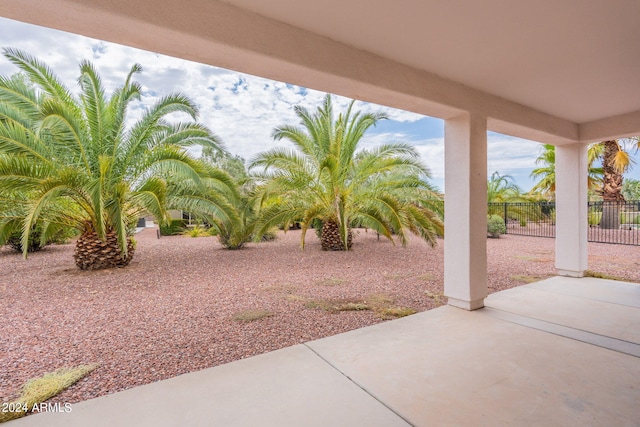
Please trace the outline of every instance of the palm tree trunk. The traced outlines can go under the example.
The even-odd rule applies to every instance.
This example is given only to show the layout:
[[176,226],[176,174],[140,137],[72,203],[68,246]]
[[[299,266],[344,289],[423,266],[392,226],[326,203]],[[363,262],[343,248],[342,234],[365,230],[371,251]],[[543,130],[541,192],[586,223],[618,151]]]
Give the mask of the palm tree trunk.
[[127,237],[127,256],[123,255],[120,248],[116,234],[111,229],[107,234],[105,240],[100,239],[95,231],[89,228],[80,237],[77,241],[74,253],[74,258],[77,266],[82,270],[96,270],[127,266],[132,260],[134,253],[134,247],[132,237]]
[[620,150],[618,143],[615,140],[603,141],[604,148],[602,164],[603,172],[603,186],[602,190],[603,204],[603,215],[600,223],[600,227],[606,229],[615,229],[619,228],[620,220],[619,216],[621,204],[625,201],[622,192],[622,183],[623,179],[622,175],[614,166],[614,159],[616,155]]
[[[322,250],[339,251],[345,251],[345,246],[340,231],[339,225],[333,221],[324,221],[322,226],[321,241]],[[353,235],[350,229],[348,232],[347,244],[346,246],[349,250],[352,246]]]

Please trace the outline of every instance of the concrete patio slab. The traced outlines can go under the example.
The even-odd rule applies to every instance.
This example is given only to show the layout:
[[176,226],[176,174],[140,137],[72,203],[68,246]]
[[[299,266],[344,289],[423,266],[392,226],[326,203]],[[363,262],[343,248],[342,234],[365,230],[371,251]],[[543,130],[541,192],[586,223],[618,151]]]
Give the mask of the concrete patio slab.
[[[553,277],[548,279],[532,283],[526,286],[526,288],[542,290],[557,293],[583,298],[640,308],[640,285],[635,283],[631,283],[587,277],[581,278],[559,277]],[[490,297],[498,296],[498,294],[492,294]]]
[[557,277],[536,283],[511,289],[490,295],[485,301],[485,306],[507,312],[562,325],[576,329],[635,343],[640,345],[640,285],[611,281],[597,281],[597,279],[578,279]]
[[426,312],[163,381],[73,405],[72,413],[41,413],[8,423],[9,427],[34,426],[372,426],[432,425],[473,426],[519,425],[536,426],[640,426],[640,345],[618,337],[636,338],[635,325],[640,318],[640,307],[635,306],[635,284],[596,280],[555,278],[492,295],[485,309],[469,312],[448,306]]
[[367,394],[302,344],[273,352],[135,388],[73,405],[71,413],[41,413],[10,422],[10,427],[29,426],[57,427],[61,426],[96,427],[133,426],[137,427],[154,426],[319,426],[408,426],[405,421]]
[[481,312],[467,312],[450,307],[443,307],[437,310],[309,343],[316,352],[374,396],[401,414],[414,425],[471,425],[476,426],[521,425],[534,426],[637,425],[640,415],[640,359],[634,357],[490,317]]

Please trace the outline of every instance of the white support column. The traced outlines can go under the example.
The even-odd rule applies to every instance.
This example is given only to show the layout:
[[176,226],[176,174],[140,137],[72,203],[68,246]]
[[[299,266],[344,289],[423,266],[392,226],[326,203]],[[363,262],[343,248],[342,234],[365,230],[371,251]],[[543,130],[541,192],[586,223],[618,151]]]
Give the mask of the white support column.
[[587,179],[588,173],[587,144],[570,144],[556,147],[556,267],[558,275],[573,277],[582,277],[588,266],[588,206]]
[[445,294],[448,298],[450,305],[469,310],[478,309],[484,307],[484,299],[487,295],[487,260],[486,256],[487,222],[487,122],[486,117],[470,114],[464,114],[445,121],[445,275],[444,280]]

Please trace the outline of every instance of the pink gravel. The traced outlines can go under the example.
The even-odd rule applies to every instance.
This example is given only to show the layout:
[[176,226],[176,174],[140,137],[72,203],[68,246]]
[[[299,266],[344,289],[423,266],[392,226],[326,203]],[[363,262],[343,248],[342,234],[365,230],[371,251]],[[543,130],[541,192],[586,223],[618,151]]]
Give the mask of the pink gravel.
[[[384,239],[377,240],[375,233],[359,230],[352,251],[347,253],[323,252],[313,231],[307,234],[307,248],[303,251],[299,249],[300,231],[290,231],[273,242],[249,245],[244,250],[232,251],[222,249],[216,238],[163,237],[157,240],[155,229],[148,229],[137,235],[138,245],[134,260],[128,268],[85,273],[76,269],[72,259],[73,245],[51,246],[25,260],[5,247],[0,250],[0,401],[9,401],[18,395],[20,385],[26,380],[60,368],[98,362],[100,366],[87,377],[50,401],[73,403],[122,390],[384,321],[372,311],[353,311],[334,313],[307,307],[305,302],[315,299],[361,299],[380,294],[393,298],[394,305],[424,311],[443,304],[443,241],[435,249],[414,238],[408,248],[394,246]],[[529,280],[546,278],[554,274],[554,239],[507,235],[499,239],[487,239],[490,293],[517,286]],[[589,247],[590,269],[640,283],[640,247],[591,243]],[[251,309],[270,311],[274,316],[247,323],[233,319],[237,313]]]

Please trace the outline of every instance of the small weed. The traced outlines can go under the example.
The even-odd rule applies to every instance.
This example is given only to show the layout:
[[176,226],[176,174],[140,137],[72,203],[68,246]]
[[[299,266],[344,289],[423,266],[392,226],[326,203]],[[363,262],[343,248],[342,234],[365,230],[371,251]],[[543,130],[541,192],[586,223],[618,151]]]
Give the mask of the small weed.
[[543,279],[546,278],[542,276],[524,275],[511,275],[510,278],[519,282],[526,283],[530,283],[538,281]]
[[385,279],[396,280],[404,279],[405,278],[410,277],[410,275],[399,273],[397,274],[386,274],[383,276]]
[[320,299],[318,300],[307,300],[305,304],[307,308],[324,310],[325,311],[334,313],[344,311],[357,311],[370,310],[369,306],[364,301],[358,300],[341,299],[327,300]]
[[306,301],[306,298],[303,297],[298,295],[292,294],[290,293],[285,296],[285,300],[286,299],[290,301],[295,301],[297,302]]
[[550,262],[554,260],[547,258],[527,256],[518,255],[514,257],[516,258],[528,261],[537,262]]
[[330,300],[326,299],[308,300],[304,303],[307,308],[323,310],[332,313],[336,313],[344,311],[373,311],[381,318],[385,320],[407,316],[417,312],[409,307],[393,306],[393,298],[388,295],[382,294],[374,294],[362,299],[336,299]]
[[629,281],[629,280],[623,277],[606,274],[607,273],[598,272],[590,270],[586,270],[584,273],[585,278],[586,277],[590,277],[617,281]]
[[391,307],[383,308],[377,311],[380,316],[384,319],[389,319],[405,317],[416,313],[416,310],[406,307],[401,307]]
[[22,386],[22,392],[16,401],[7,405],[15,410],[8,412],[0,412],[0,423],[22,417],[36,406],[55,396],[81,379],[98,367],[97,363],[89,365],[83,365],[73,368],[62,368],[50,373],[46,373],[41,377],[30,379]]
[[425,281],[430,281],[435,279],[435,278],[432,274],[428,273],[427,273],[420,276],[418,276],[418,279]]
[[265,318],[274,316],[274,313],[266,310],[255,309],[253,310],[247,310],[237,313],[233,316],[234,320],[241,322],[247,323],[259,320]]
[[377,307],[381,306],[385,306],[389,305],[393,303],[393,299],[391,296],[384,294],[371,294],[373,295],[369,295],[366,299],[370,304]]
[[286,283],[277,283],[272,285],[264,287],[261,290],[268,292],[278,293],[291,294],[295,292],[298,289],[299,285]]
[[441,293],[434,293],[428,290],[424,292],[428,298],[432,299],[437,306],[442,305],[444,304],[445,300],[445,296]]
[[370,308],[366,303],[360,302],[347,302],[343,304],[341,304],[337,307],[338,311],[357,311],[370,310]]
[[316,285],[325,286],[337,286],[346,283],[345,279],[329,277],[330,278],[326,278],[316,281]]

